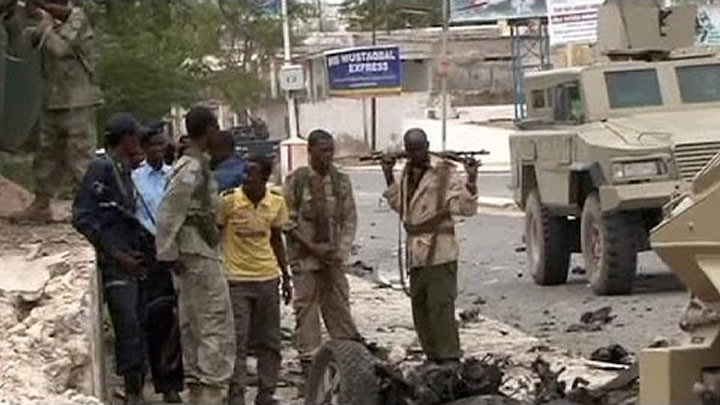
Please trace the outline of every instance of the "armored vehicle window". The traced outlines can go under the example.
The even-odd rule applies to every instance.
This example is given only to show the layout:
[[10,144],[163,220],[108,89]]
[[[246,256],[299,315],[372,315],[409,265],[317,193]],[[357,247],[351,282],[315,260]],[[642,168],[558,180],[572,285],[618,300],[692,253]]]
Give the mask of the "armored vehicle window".
[[685,103],[691,103],[714,102],[720,101],[720,64],[707,65],[685,66],[676,68],[682,101]]
[[660,92],[658,79],[655,69],[646,69],[641,70],[610,72],[606,72],[605,76],[609,102],[611,108],[616,109],[637,107],[660,106],[663,104],[662,98]]
[[555,121],[566,122],[581,122],[585,119],[584,107],[578,82],[572,82],[554,87],[553,106],[553,112]]
[[545,95],[545,91],[543,90],[533,90],[531,95],[532,101],[532,107],[535,109],[540,109],[545,108],[546,104]]

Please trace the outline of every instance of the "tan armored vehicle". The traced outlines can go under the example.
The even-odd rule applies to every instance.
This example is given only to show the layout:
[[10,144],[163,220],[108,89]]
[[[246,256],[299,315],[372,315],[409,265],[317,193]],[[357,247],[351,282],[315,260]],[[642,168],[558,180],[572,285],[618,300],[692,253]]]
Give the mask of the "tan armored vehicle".
[[696,177],[687,193],[675,199],[666,207],[667,217],[651,233],[651,244],[653,249],[693,293],[693,298],[679,326],[688,334],[682,343],[674,347],[647,349],[640,354],[640,405],[672,404],[695,405],[720,404],[720,277],[720,216],[717,211],[720,206],[720,155],[716,155]]
[[720,149],[720,58],[705,55],[679,56],[670,50],[693,45],[696,8],[691,6],[662,10],[653,0],[614,1],[610,0],[600,10],[599,46],[608,57],[608,61],[590,66],[538,72],[526,75],[527,119],[519,124],[522,130],[510,138],[514,196],[517,203],[526,212],[526,236],[529,268],[539,285],[556,285],[566,282],[571,252],[582,252],[592,288],[598,294],[623,294],[631,292],[637,265],[637,252],[648,249],[648,231],[661,221],[663,207],[674,194],[684,189],[688,183]]

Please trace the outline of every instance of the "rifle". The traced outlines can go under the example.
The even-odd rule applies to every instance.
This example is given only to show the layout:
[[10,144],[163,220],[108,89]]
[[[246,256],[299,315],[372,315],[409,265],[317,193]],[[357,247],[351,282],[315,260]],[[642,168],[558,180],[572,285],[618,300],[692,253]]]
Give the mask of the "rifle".
[[[464,163],[469,159],[473,159],[477,156],[485,156],[491,153],[485,149],[477,151],[457,151],[429,152],[430,155],[458,163]],[[407,154],[404,152],[383,152],[377,151],[359,158],[360,162],[367,161],[371,161],[378,162],[387,159],[393,159],[398,160],[407,158]]]

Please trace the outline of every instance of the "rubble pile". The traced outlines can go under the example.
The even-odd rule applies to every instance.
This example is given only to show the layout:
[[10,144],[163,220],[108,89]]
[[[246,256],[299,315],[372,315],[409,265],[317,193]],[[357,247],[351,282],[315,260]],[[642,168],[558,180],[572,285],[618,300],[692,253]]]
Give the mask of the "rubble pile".
[[32,194],[21,186],[0,175],[0,217],[5,217],[14,212],[21,210],[29,204],[32,198]]
[[87,395],[92,392],[92,382],[89,326],[91,321],[89,286],[93,255],[88,251],[73,251],[72,258],[69,253],[34,259],[16,255],[0,257],[0,261],[4,264],[0,270],[0,404],[62,403],[67,404],[100,404],[97,400]]
[[504,379],[505,360],[487,356],[482,359],[470,358],[460,363],[439,364],[424,364],[416,367],[404,373],[398,366],[392,366],[384,362],[379,362],[377,366],[377,374],[379,379],[381,392],[381,403],[387,405],[440,405],[461,399],[485,395],[498,395]]

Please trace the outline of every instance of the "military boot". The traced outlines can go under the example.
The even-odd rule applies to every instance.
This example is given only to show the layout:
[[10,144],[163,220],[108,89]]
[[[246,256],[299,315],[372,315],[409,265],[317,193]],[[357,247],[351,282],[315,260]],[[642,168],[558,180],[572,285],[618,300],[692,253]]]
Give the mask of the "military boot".
[[130,373],[124,376],[125,394],[125,405],[140,405],[144,404],[144,399],[142,394],[144,383],[144,379],[142,373]]
[[53,218],[49,198],[40,196],[36,196],[31,205],[22,211],[14,213],[9,216],[9,220],[12,222],[30,222],[45,223],[52,222]]
[[182,403],[182,399],[177,391],[171,391],[163,393],[163,402],[167,404],[176,403]]

